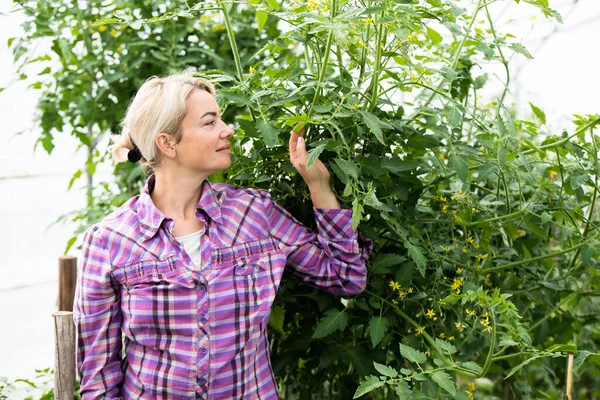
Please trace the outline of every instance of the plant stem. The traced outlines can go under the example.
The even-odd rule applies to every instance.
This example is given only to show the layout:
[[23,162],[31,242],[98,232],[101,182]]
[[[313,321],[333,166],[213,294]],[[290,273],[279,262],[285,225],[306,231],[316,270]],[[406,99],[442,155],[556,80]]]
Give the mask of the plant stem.
[[[325,52],[323,55],[318,80],[314,97],[311,105],[309,110],[306,117],[310,119],[313,109],[317,103],[321,93],[321,85],[324,79],[326,71],[328,64],[329,56],[331,49],[333,41],[333,29],[331,29],[328,34]],[[332,0],[331,13],[331,18],[332,22],[335,17],[337,5],[337,0]]]
[[234,33],[231,24],[230,20],[229,13],[226,6],[223,2],[223,0],[217,0],[223,14],[228,36],[232,50],[238,76],[239,81],[242,82],[243,80],[243,71],[239,55],[238,48],[236,43]]
[[[368,111],[371,111],[375,106],[377,101],[379,84],[380,73],[381,63],[381,56],[383,44],[383,39],[385,32],[385,27],[380,22],[378,30],[376,54],[375,65],[375,69],[372,75],[373,75],[371,86],[372,94],[369,106]],[[381,14],[381,20],[384,16],[383,10]]]
[[490,308],[490,313],[492,325],[492,331],[491,336],[490,347],[480,377],[485,376],[491,365],[493,360],[493,356],[495,348],[496,337],[497,331],[494,311]]

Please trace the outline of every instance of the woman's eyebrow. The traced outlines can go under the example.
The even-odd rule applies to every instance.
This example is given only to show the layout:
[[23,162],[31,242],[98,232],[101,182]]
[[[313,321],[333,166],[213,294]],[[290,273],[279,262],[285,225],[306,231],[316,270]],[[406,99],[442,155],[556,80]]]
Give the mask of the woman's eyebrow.
[[216,112],[212,111],[204,113],[201,117],[201,119],[208,115],[210,115],[216,117],[217,117],[218,114]]

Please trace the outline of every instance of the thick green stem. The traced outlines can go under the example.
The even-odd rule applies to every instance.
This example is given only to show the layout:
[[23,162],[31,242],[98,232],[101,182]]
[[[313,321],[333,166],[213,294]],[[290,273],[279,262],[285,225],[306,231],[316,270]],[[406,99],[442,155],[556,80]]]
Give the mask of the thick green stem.
[[495,348],[497,329],[496,325],[495,314],[493,310],[490,310],[490,314],[492,325],[492,331],[491,336],[490,347],[480,377],[485,376],[491,365],[493,360],[493,356]]
[[[321,93],[321,85],[324,80],[329,59],[329,57],[333,41],[333,28],[329,32],[327,40],[325,52],[323,55],[322,61],[315,93],[311,106],[307,114],[307,118],[310,118],[312,113],[313,109],[317,103]],[[335,17],[337,5],[337,0],[332,0],[331,13],[331,18],[332,22]]]
[[[373,73],[371,88],[372,93],[370,101],[369,110],[370,112],[376,105],[378,94],[380,73],[381,63],[381,57],[383,44],[383,40],[385,32],[384,24],[381,23],[378,30],[376,55],[375,64],[375,69]],[[383,19],[384,14],[382,11],[381,18]]]
[[222,0],[217,0],[223,14],[228,36],[232,50],[233,55],[239,81],[242,82],[243,80],[243,71],[239,55],[238,48],[236,43],[234,33],[231,24],[230,20],[229,13],[226,6]]
[[558,141],[544,145],[538,147],[538,149],[530,149],[519,153],[523,155],[527,155],[540,150],[544,150],[552,148],[556,148],[570,141],[574,137],[591,128],[600,123],[600,116],[579,129],[571,135]]

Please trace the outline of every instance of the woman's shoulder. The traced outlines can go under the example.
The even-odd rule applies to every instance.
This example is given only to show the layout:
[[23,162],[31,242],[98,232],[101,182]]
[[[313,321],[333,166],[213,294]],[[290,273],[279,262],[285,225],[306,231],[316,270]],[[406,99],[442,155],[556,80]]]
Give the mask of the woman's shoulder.
[[231,184],[218,182],[212,182],[211,187],[216,191],[220,193],[221,201],[233,200],[237,201],[245,199],[249,200],[252,199],[258,200],[259,199],[270,199],[270,195],[269,191],[265,189],[261,189],[241,187],[236,186]]

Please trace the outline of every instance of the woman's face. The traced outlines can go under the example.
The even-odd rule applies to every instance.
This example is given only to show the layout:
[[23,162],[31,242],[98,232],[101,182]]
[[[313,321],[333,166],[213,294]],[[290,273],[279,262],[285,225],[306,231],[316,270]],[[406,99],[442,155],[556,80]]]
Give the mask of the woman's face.
[[175,160],[178,164],[199,173],[210,174],[226,169],[231,165],[229,144],[229,138],[233,135],[234,131],[220,119],[220,110],[214,97],[209,93],[203,90],[194,89],[189,96],[187,102],[187,112],[182,122],[182,138],[176,146],[177,154]]

